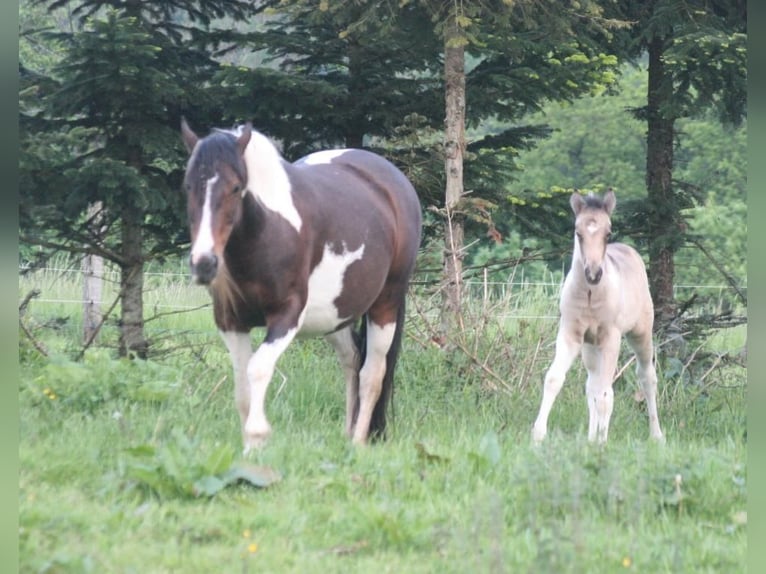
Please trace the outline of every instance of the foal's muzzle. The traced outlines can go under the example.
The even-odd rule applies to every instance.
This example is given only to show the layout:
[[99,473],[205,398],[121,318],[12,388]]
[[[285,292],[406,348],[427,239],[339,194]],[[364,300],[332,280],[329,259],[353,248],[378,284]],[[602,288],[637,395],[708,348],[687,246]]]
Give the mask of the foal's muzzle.
[[190,261],[192,276],[196,283],[206,285],[210,284],[216,275],[218,266],[218,257],[214,254],[200,256],[196,263]]
[[589,284],[594,285],[599,283],[603,274],[603,270],[600,266],[594,274],[592,273],[590,267],[585,266],[585,276],[586,280]]

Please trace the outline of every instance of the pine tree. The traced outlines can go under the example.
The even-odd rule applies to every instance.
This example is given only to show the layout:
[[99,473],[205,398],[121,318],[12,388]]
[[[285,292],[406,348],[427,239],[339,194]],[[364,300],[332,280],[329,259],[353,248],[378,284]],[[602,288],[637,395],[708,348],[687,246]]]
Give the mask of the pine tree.
[[674,255],[685,242],[686,230],[684,211],[695,204],[698,198],[673,177],[674,152],[677,139],[676,122],[680,118],[696,116],[712,109],[726,122],[739,123],[746,113],[746,40],[747,6],[743,0],[627,0],[613,5],[619,17],[635,22],[635,26],[617,33],[614,44],[619,54],[639,61],[646,57],[648,69],[648,85],[646,106],[637,110],[637,115],[647,122],[646,186],[647,192],[647,218],[649,245],[649,277],[659,326],[675,317],[677,309],[673,290],[675,275]]
[[[221,117],[220,103],[210,89],[210,79],[218,66],[208,51],[212,43],[225,42],[225,36],[211,29],[212,19],[227,16],[243,18],[252,10],[250,2],[218,0],[126,1],[90,0],[80,1],[41,1],[50,11],[68,6],[79,25],[73,30],[50,35],[64,49],[60,58],[46,74],[23,70],[21,105],[20,218],[22,242],[74,253],[97,253],[119,266],[121,274],[120,355],[146,357],[149,344],[145,336],[142,298],[144,262],[178,251],[187,239],[179,181],[186,159],[179,137],[180,118],[184,114],[212,119]],[[103,210],[94,214],[91,205],[101,205]]]

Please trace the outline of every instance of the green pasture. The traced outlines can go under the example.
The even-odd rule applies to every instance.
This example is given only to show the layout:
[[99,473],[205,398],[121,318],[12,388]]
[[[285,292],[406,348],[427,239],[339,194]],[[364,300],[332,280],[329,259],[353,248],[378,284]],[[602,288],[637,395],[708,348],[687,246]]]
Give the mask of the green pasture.
[[[745,327],[722,331],[690,345],[683,357],[660,356],[659,409],[667,444],[650,443],[643,403],[635,401],[636,382],[630,367],[617,382],[609,444],[602,448],[587,444],[583,370],[575,366],[551,414],[549,441],[533,448],[529,438],[555,333],[555,292],[536,286],[509,289],[500,297],[472,296],[463,348],[448,357],[427,339],[432,303],[424,293],[414,294],[400,362],[388,439],[364,448],[353,447],[343,435],[344,395],[340,372],[329,345],[318,339],[299,341],[288,349],[270,387],[267,411],[275,433],[267,446],[243,460],[228,357],[213,327],[212,316],[204,291],[173,275],[148,276],[147,300],[148,331],[160,352],[146,361],[115,359],[113,325],[106,326],[98,343],[75,362],[80,345],[79,304],[82,286],[65,272],[46,271],[20,279],[20,299],[33,287],[41,291],[24,312],[25,325],[48,354],[45,358],[24,334],[20,335],[19,555],[21,573],[334,573],[561,572],[729,573],[746,571],[746,369],[720,357],[743,347]],[[227,480],[236,468],[245,470],[245,480]]]

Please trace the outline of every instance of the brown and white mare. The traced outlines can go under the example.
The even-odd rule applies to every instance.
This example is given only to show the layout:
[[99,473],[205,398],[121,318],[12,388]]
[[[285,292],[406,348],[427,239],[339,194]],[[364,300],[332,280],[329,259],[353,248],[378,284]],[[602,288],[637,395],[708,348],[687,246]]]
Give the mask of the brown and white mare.
[[[272,431],[263,405],[278,359],[297,335],[324,336],[336,350],[346,379],[346,431],[355,443],[365,443],[369,437],[383,435],[386,423],[386,409],[392,390],[394,372],[402,335],[406,294],[421,239],[421,208],[416,192],[406,177],[391,162],[369,151],[354,149],[331,150],[314,153],[291,164],[283,159],[272,142],[247,124],[232,130],[214,129],[207,137],[199,138],[183,119],[181,134],[189,154],[185,180],[192,245],[190,260],[193,281],[207,286],[212,297],[215,322],[230,354],[234,370],[236,406],[239,412],[245,452],[263,444]],[[249,331],[256,327],[266,327],[264,339],[253,352]]]
[[611,189],[602,197],[573,193],[570,202],[575,218],[574,248],[571,267],[565,279],[560,298],[560,321],[555,348],[555,357],[545,376],[542,401],[532,432],[534,442],[540,442],[546,437],[548,416],[574,359],[580,354],[587,372],[586,395],[589,412],[588,439],[593,442],[606,443],[613,406],[613,383],[623,334],[636,355],[637,375],[646,400],[650,437],[662,441],[663,437],[658,418],[656,399],[657,386],[652,335],[654,312],[645,267],[641,256],[630,246],[620,243],[607,243],[611,233],[611,216],[616,204],[615,193]]

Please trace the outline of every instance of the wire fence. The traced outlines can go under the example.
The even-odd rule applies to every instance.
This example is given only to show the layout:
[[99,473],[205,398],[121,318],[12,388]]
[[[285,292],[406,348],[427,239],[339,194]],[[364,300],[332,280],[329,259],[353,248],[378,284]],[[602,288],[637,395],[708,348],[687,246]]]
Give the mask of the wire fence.
[[[464,293],[468,299],[480,299],[489,295],[502,298],[522,289],[537,289],[542,294],[547,295],[551,303],[556,304],[564,280],[563,273],[560,280],[541,281],[515,280],[502,281],[492,280],[467,280],[463,282]],[[147,303],[153,308],[175,310],[193,310],[199,308],[201,302],[182,303],[169,300],[162,302],[152,300],[152,294],[170,286],[180,289],[187,289],[207,295],[204,290],[192,284],[188,272],[158,271],[146,271],[144,275],[145,279],[145,292],[149,299]],[[35,277],[46,277],[49,283],[59,284],[59,280],[64,277],[74,285],[80,284],[84,280],[85,270],[71,267],[43,267],[33,270],[20,266],[19,271],[27,278],[20,281],[20,290],[23,283],[32,284]],[[674,296],[684,299],[684,293],[693,292],[701,292],[710,297],[722,297],[737,290],[746,290],[746,286],[735,287],[727,284],[676,284],[674,288]],[[66,305],[81,305],[94,302],[85,300],[81,297],[56,297],[43,295],[35,298],[35,304]],[[105,268],[100,277],[105,284],[116,286],[113,291],[106,290],[105,298],[117,296],[120,279],[119,269]],[[546,315],[523,316],[513,315],[520,319],[538,318],[543,320],[557,317]],[[168,300],[178,294],[171,292],[167,294]],[[45,289],[49,291],[56,289]]]

